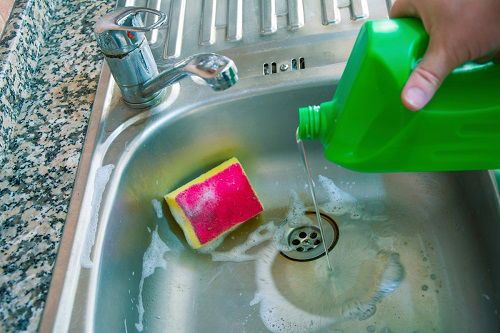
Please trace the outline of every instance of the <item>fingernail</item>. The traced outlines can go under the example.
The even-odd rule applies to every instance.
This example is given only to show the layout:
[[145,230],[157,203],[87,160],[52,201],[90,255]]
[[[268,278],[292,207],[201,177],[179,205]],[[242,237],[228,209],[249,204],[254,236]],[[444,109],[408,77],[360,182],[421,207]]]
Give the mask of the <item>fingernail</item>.
[[412,87],[411,87],[406,90],[405,98],[407,103],[411,106],[413,110],[419,110],[421,109],[429,102],[430,98],[428,94],[423,90],[420,88],[416,86]]

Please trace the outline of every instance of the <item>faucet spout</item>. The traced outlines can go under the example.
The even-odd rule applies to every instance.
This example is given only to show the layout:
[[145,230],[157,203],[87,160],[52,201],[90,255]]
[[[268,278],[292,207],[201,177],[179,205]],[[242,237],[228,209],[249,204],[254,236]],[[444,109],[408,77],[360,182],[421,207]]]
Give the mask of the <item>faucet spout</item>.
[[164,88],[175,83],[188,76],[192,76],[196,82],[204,83],[210,86],[213,90],[218,91],[226,90],[234,85],[238,80],[237,69],[233,61],[225,56],[212,53],[198,54],[189,57],[180,62],[176,63],[173,67],[162,72],[155,77],[142,84],[140,91],[143,96],[151,96]]
[[[188,76],[193,77],[198,82],[203,82],[209,85],[212,89],[217,91],[224,90],[232,86],[238,81],[237,68],[232,60],[224,56],[211,53],[193,55],[179,62],[172,67],[158,74],[158,69],[147,40],[145,36],[145,32],[162,27],[167,18],[165,14],[153,9],[137,7],[126,7],[107,14],[98,20],[95,29],[97,42],[121,91],[124,101],[132,107],[141,108],[152,106],[160,102],[164,93],[164,88]],[[156,15],[158,19],[154,24],[145,27],[140,16],[145,13]]]

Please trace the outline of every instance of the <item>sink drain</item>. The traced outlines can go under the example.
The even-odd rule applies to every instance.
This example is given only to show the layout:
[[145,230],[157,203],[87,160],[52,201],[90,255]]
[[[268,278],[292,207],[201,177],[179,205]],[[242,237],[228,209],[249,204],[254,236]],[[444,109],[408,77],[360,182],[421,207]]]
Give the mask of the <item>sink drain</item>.
[[289,259],[297,261],[312,261],[325,255],[323,240],[324,240],[329,253],[333,249],[337,242],[339,237],[339,230],[335,221],[330,217],[324,213],[320,213],[323,232],[322,236],[320,229],[317,225],[316,214],[314,211],[307,211],[304,215],[314,223],[288,229],[286,235],[288,244],[291,250],[287,251],[281,251],[281,254]]

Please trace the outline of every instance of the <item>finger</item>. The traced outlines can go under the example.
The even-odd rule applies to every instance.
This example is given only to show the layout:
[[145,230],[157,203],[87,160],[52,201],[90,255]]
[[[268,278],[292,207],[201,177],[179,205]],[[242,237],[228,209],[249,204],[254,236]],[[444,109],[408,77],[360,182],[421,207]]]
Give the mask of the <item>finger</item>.
[[393,5],[391,8],[390,13],[390,18],[407,17],[419,17],[418,13],[416,9],[412,3],[406,0],[397,0]]
[[413,71],[403,89],[401,97],[405,107],[413,111],[417,111],[423,108],[431,99],[447,75],[456,67],[460,64],[453,60],[448,54],[444,48],[437,43],[431,41],[423,59]]

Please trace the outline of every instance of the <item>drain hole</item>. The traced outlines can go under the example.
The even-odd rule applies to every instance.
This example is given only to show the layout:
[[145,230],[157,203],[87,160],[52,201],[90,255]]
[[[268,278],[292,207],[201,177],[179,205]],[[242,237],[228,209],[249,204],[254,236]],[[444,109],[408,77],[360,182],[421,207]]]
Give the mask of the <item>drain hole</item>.
[[272,68],[272,72],[273,74],[277,73],[277,66],[276,62],[274,62],[271,64]]
[[297,61],[295,58],[291,60],[291,70],[294,71],[298,69],[297,62]]
[[320,213],[323,227],[323,236],[321,233],[319,228],[311,223],[316,220],[316,213],[313,211],[306,211],[305,216],[310,220],[308,224],[296,227],[289,227],[287,234],[288,245],[292,248],[287,251],[281,251],[282,255],[289,259],[297,261],[307,261],[314,260],[321,257],[325,254],[325,246],[322,245],[324,241],[327,251],[331,251],[337,243],[339,235],[339,230],[334,220],[327,215]]
[[305,69],[305,60],[302,56],[300,59],[299,57],[299,68],[301,69]]

